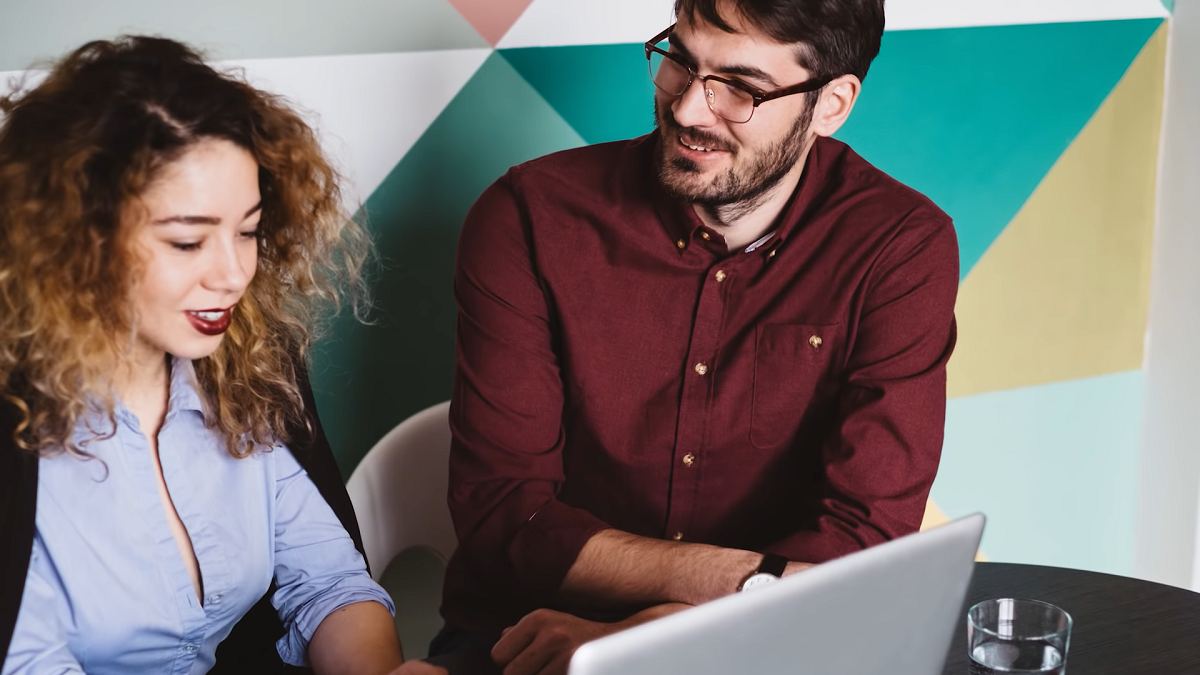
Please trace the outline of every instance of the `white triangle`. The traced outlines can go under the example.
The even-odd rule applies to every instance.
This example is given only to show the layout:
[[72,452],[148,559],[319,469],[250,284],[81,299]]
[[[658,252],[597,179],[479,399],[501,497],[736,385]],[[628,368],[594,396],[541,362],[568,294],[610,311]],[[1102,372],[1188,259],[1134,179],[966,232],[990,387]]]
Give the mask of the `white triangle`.
[[247,60],[223,64],[245,68],[246,77],[257,87],[287,97],[318,131],[322,144],[347,179],[344,191],[346,206],[353,211],[374,191],[492,53],[488,48],[444,51]]
[[887,30],[898,30],[998,25],[1093,21],[1162,17],[1170,16],[1160,0],[1012,0],[887,0]]
[[[242,69],[250,82],[263,90],[286,97],[317,131],[323,147],[346,180],[343,195],[347,209],[354,211],[368,198],[492,53],[489,49],[245,60],[214,63],[220,69]],[[38,85],[46,71],[0,71],[0,91],[8,92],[12,85],[23,83],[26,88]]]
[[534,0],[497,45],[501,48],[571,45],[631,43],[643,42],[674,22],[674,0],[608,0],[604,2],[580,2],[576,0]]
[[[497,46],[504,48],[547,46],[632,43],[644,42],[674,21],[674,0],[614,0],[582,3],[577,0],[534,0]],[[1163,17],[1170,15],[1159,0],[887,0],[887,30],[1084,21]]]

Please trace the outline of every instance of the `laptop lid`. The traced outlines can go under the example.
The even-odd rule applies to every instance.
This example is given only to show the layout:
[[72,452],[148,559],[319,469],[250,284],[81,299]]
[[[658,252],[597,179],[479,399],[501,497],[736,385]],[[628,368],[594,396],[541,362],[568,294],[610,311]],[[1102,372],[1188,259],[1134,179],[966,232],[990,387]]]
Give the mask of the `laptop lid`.
[[809,673],[816,675],[940,675],[953,634],[962,624],[961,610],[985,522],[983,514],[974,514],[936,528],[904,537],[816,566],[761,589],[736,594],[582,645],[572,659],[568,675],[661,675],[675,673],[702,675]]

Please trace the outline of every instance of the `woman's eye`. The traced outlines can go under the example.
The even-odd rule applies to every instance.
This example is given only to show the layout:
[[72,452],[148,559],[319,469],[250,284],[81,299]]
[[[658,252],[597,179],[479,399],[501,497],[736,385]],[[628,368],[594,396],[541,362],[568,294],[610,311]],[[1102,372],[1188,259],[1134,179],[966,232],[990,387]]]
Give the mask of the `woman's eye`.
[[257,229],[250,231],[241,233],[241,237],[248,239],[257,239],[259,236],[259,232]]
[[181,251],[191,251],[199,249],[200,246],[200,242],[171,242],[170,245],[174,248]]

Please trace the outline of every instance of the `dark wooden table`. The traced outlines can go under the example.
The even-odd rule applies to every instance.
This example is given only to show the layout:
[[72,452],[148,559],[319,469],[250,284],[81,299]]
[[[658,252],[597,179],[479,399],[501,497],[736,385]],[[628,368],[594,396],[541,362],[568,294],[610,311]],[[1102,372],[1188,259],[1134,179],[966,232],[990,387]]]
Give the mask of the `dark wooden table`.
[[1130,578],[1071,569],[1003,563],[977,563],[944,671],[945,675],[966,675],[968,671],[965,616],[967,608],[981,600],[1000,597],[1031,598],[1051,603],[1065,609],[1074,619],[1067,660],[1067,675],[1146,675],[1200,674],[1200,594],[1178,588]]

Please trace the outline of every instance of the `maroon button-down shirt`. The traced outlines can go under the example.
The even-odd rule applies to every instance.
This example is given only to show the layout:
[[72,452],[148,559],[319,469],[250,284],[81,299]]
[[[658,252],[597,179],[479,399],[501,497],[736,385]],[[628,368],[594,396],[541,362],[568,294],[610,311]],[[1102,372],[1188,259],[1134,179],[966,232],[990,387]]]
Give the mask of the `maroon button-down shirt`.
[[555,592],[587,539],[609,526],[639,535],[774,552],[796,561],[822,562],[918,529],[940,456],[945,414],[945,367],[955,340],[953,309],[958,280],[957,240],[950,219],[925,197],[891,179],[836,140],[818,139],[796,192],[775,225],[775,236],[751,252],[729,252],[721,236],[705,227],[689,205],[665,195],[655,178],[653,136],[562,152],[515,167],[486,191],[469,214],[461,236],[455,286],[459,309],[449,502],[460,543],[447,571],[443,613],[449,624],[470,630],[495,631],[538,606],[553,606]]

